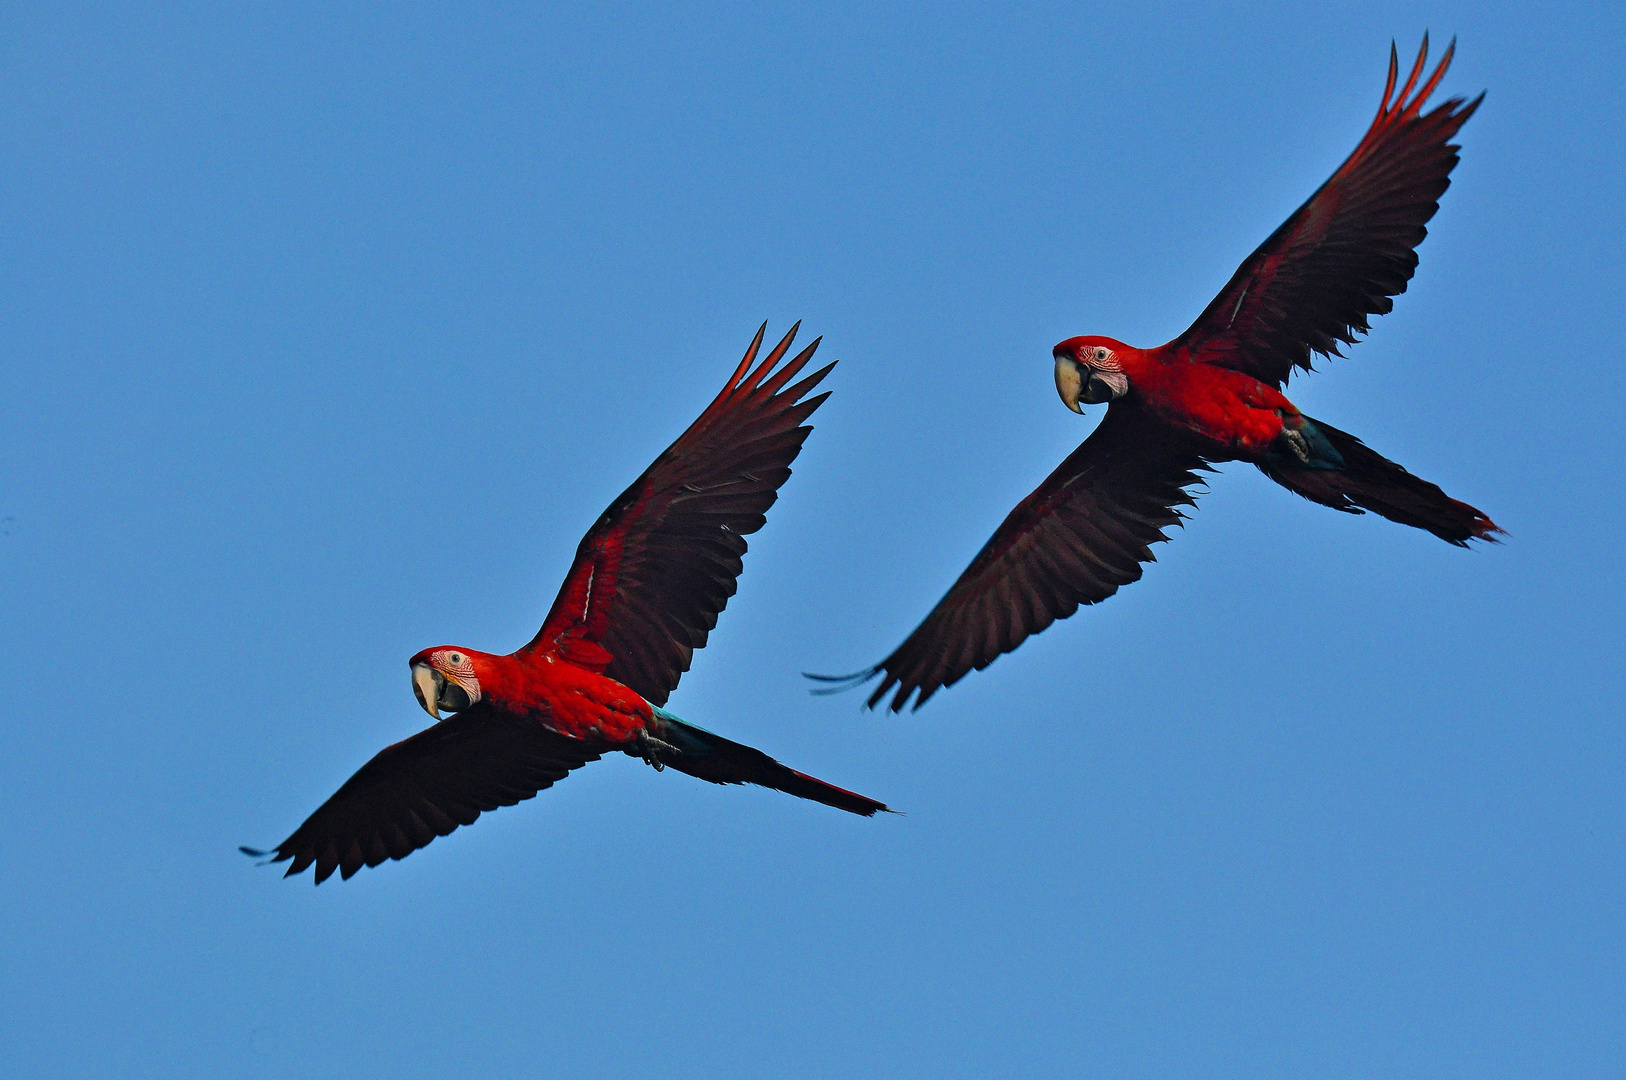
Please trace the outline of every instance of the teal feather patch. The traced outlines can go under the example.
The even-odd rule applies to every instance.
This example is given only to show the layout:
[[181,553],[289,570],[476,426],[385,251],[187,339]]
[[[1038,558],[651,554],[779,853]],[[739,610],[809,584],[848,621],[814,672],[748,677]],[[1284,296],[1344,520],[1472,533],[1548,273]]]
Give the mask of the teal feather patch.
[[1321,431],[1314,422],[1305,417],[1300,433],[1307,443],[1310,453],[1309,467],[1330,470],[1342,470],[1346,468],[1346,462],[1344,458]]
[[699,754],[710,753],[714,746],[710,739],[721,738],[704,729],[685,721],[661,707],[651,705],[653,714],[664,726],[661,737],[687,754]]

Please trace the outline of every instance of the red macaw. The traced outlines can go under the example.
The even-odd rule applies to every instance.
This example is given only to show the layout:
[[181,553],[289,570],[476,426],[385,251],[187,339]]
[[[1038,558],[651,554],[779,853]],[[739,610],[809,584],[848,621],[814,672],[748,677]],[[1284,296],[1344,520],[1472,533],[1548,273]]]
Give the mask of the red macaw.
[[[313,864],[318,885],[337,869],[346,880],[361,868],[404,857],[492,809],[527,800],[571,771],[614,750],[718,784],[757,784],[869,817],[887,806],[789,768],[762,753],[689,724],[662,708],[735,590],[749,534],[759,530],[811,428],[802,424],[830,394],[800,400],[824,379],[835,363],[786,388],[814,354],[818,339],[781,367],[797,326],[753,369],[765,325],[723,390],[693,424],[605,511],[581,542],[573,564],[537,636],[506,657],[454,646],[425,649],[410,659],[414,693],[437,724],[378,753],[279,846],[270,861],[292,860],[287,877]],[[249,856],[272,854],[244,847]]]
[[896,688],[888,707],[897,712],[918,692],[914,707],[1084,605],[1099,602],[1140,576],[1165,528],[1180,521],[1208,464],[1236,459],[1253,463],[1272,480],[1309,500],[1356,515],[1371,510],[1391,520],[1424,529],[1459,547],[1502,531],[1483,513],[1375,453],[1355,437],[1305,416],[1280,392],[1295,368],[1311,371],[1312,353],[1333,356],[1369,329],[1368,315],[1387,313],[1416,270],[1416,253],[1459,156],[1449,141],[1480,104],[1454,97],[1426,114],[1421,109],[1452,61],[1454,41],[1427,82],[1412,96],[1426,63],[1427,35],[1410,76],[1392,100],[1399,67],[1392,47],[1388,81],[1376,118],[1356,149],[1327,182],[1252,254],[1189,329],[1161,348],[1138,349],[1104,336],[1071,337],[1053,349],[1056,387],[1066,407],[1111,402],[1097,429],[1003,523],[923,623],[885,660],[850,677],[809,676],[850,686],[884,675],[866,704],[872,708]]

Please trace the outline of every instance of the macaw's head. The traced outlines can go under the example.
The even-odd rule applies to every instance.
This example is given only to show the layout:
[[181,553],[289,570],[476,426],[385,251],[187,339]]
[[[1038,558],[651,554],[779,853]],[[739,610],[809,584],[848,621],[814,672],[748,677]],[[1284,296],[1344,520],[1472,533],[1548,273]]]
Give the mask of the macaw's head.
[[422,706],[439,721],[442,710],[456,714],[482,699],[482,692],[477,667],[486,657],[451,645],[422,650],[410,660],[414,693]]
[[1081,413],[1080,402],[1091,404],[1105,403],[1128,394],[1130,383],[1123,366],[1123,357],[1132,349],[1109,337],[1083,336],[1066,340],[1054,348],[1056,387],[1065,405],[1074,412]]

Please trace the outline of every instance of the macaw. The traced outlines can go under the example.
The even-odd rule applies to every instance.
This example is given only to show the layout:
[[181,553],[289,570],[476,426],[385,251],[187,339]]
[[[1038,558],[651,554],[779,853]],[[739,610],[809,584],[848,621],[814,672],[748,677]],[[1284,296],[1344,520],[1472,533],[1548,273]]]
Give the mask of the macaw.
[[1411,74],[1397,96],[1395,49],[1378,114],[1358,146],[1332,177],[1251,255],[1188,330],[1164,346],[1143,350],[1100,335],[1068,338],[1053,349],[1055,386],[1067,408],[1109,403],[1097,429],[1032,493],[1018,504],[920,626],[878,665],[849,676],[808,676],[837,685],[831,693],[883,676],[865,705],[873,708],[891,691],[890,710],[900,711],[915,694],[914,707],[1086,604],[1099,603],[1142,575],[1142,564],[1155,560],[1149,548],[1195,504],[1191,489],[1213,462],[1250,461],[1272,480],[1309,500],[1352,514],[1370,511],[1464,547],[1502,532],[1485,514],[1378,454],[1355,437],[1303,414],[1281,392],[1294,369],[1311,370],[1312,354],[1335,356],[1369,330],[1368,316],[1387,313],[1414,273],[1419,245],[1459,156],[1450,141],[1483,100],[1451,99],[1425,114],[1421,109],[1451,63],[1455,42],[1414,96],[1429,51],[1426,34]]
[[722,391],[691,426],[602,514],[580,543],[573,564],[538,634],[509,656],[449,645],[424,649],[409,659],[413,692],[436,724],[379,752],[283,842],[269,852],[243,847],[244,854],[291,862],[285,877],[314,865],[317,885],[337,869],[346,880],[362,868],[401,858],[494,809],[527,800],[581,766],[615,750],[717,784],[756,784],[869,817],[888,806],[786,767],[765,754],[688,723],[662,708],[735,590],[749,535],[760,529],[812,427],[802,424],[830,394],[802,399],[827,376],[834,362],[787,388],[817,350],[818,339],[780,367],[799,324],[754,368],[765,324]]

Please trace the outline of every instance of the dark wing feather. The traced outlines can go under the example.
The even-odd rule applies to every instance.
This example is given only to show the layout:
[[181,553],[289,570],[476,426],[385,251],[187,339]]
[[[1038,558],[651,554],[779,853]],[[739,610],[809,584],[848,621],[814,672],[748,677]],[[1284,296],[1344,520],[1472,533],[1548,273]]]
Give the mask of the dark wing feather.
[[1142,575],[1141,564],[1155,559],[1148,545],[1167,539],[1162,530],[1184,517],[1178,507],[1195,505],[1189,489],[1207,466],[1193,437],[1152,417],[1126,398],[1112,404],[1100,425],[1035,491],[1014,508],[974,560],[917,629],[881,664],[850,678],[857,683],[884,674],[866,704],[872,708],[896,687],[889,709],[900,712],[918,690],[915,708],[974,669],[980,670],[1056,620],[1070,617],[1080,605],[1099,602]]
[[388,859],[401,859],[460,826],[473,823],[481,813],[528,799],[584,764],[598,759],[607,748],[550,732],[535,721],[514,716],[480,703],[407,739],[383,749],[347,781],[287,839],[276,847],[273,862],[293,859],[285,877],[300,873],[314,862],[317,885],[338,869],[346,880],[364,865],[375,866]]
[[1241,371],[1281,387],[1296,368],[1310,371],[1314,352],[1333,357],[1370,329],[1369,316],[1387,314],[1414,274],[1418,259],[1414,249],[1421,243],[1458,159],[1458,147],[1448,142],[1478,107],[1483,95],[1469,103],[1454,97],[1426,114],[1421,109],[1452,61],[1454,41],[1425,85],[1410,95],[1425,67],[1428,45],[1426,34],[1410,78],[1391,102],[1399,67],[1393,48],[1388,82],[1375,120],[1353,153],[1321,188],[1250,256],[1197,320],[1172,346],[1187,348],[1194,359]]
[[796,327],[753,369],[765,325],[723,390],[694,423],[604,513],[580,543],[576,559],[537,637],[522,650],[546,649],[612,677],[656,705],[664,704],[734,592],[747,548],[745,536],[760,529],[811,428],[802,423],[828,396],[828,392],[801,401],[835,365],[831,364],[786,388],[816,352],[818,340],[779,367],[796,333]]

